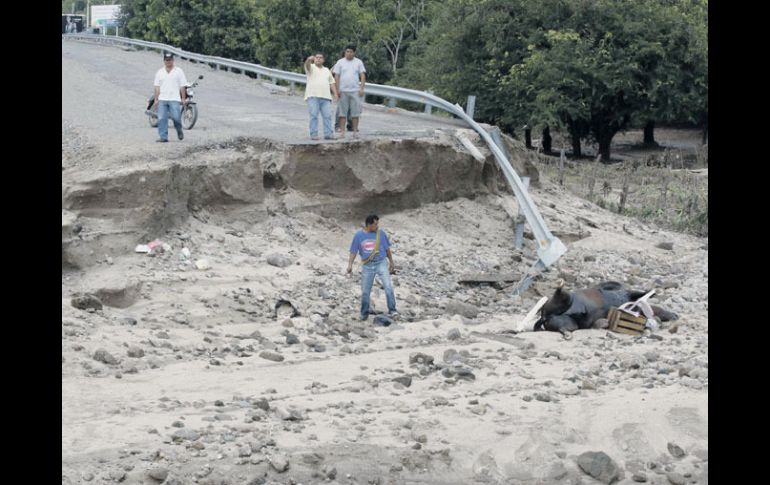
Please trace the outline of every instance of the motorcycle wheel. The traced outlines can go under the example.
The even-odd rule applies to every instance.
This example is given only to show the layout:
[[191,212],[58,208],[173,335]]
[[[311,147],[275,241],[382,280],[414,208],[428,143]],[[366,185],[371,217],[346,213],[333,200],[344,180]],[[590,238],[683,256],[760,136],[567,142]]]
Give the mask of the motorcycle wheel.
[[197,105],[191,103],[184,111],[182,115],[182,122],[184,129],[188,130],[193,128],[198,118],[198,114]]

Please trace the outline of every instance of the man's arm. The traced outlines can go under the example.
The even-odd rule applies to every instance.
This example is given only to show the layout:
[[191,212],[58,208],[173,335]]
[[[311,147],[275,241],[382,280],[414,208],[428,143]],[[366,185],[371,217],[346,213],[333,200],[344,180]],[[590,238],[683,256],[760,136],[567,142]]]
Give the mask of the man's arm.
[[352,265],[356,257],[357,253],[353,252],[355,253],[350,253],[348,265],[347,269],[347,273],[351,273],[352,271]]
[[334,73],[335,87],[337,94],[338,97],[342,96],[341,95],[339,88],[340,84],[340,76],[338,73]]
[[390,248],[388,248],[386,252],[386,255],[388,259],[389,263],[389,271],[390,273],[394,273],[395,269],[394,262],[393,263],[392,253]]
[[310,73],[311,68],[313,61],[314,63],[314,56],[309,56],[305,61],[304,65],[304,69],[307,75],[311,74]]
[[155,86],[154,89],[154,106],[158,105],[159,100],[160,88],[159,86]]
[[186,87],[188,82],[184,73],[180,68],[176,68],[179,69],[179,74],[180,80],[179,78],[180,86],[180,93],[181,103],[183,106],[186,99]]
[[365,72],[360,72],[359,76],[360,80],[360,87],[358,92],[359,96],[363,96],[364,94],[364,88],[366,79]]
[[338,98],[336,88],[336,82],[333,75],[330,72],[329,79],[329,84],[331,95],[333,100],[335,100]]

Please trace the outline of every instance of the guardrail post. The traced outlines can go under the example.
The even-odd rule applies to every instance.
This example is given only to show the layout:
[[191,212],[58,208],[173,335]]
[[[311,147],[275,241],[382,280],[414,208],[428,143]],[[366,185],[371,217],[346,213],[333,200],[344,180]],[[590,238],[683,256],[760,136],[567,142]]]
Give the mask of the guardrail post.
[[[518,217],[517,218],[515,228],[515,249],[521,249],[523,245],[523,238],[525,218],[521,208],[521,201],[516,200],[519,207]],[[521,178],[525,190],[527,190],[529,184],[530,178],[525,176]]]
[[469,117],[473,119],[474,115],[476,96],[474,95],[469,95],[467,101],[466,113]]
[[395,108],[396,106],[396,99],[394,98],[388,98],[388,106],[391,108]]
[[[431,114],[432,112],[432,105],[426,103],[425,106],[424,112],[427,114]],[[427,93],[432,94],[434,93],[430,90],[428,90]]]

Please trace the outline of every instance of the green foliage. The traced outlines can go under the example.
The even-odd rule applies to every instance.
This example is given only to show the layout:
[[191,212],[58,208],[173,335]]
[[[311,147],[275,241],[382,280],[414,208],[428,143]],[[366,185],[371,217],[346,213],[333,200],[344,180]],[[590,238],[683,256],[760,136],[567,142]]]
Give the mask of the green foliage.
[[498,125],[511,132],[525,124],[537,129],[547,126],[567,131],[577,140],[598,141],[606,162],[613,135],[633,124],[639,126],[648,121],[687,123],[708,127],[708,0],[214,0],[124,0],[120,31],[131,37],[173,44],[190,51],[261,63],[266,66],[300,72],[303,59],[318,51],[325,52],[329,67],[337,60],[346,44],[356,44],[358,57],[365,62],[369,82],[396,84],[432,92],[454,103],[464,104],[469,94],[476,95],[476,119]]

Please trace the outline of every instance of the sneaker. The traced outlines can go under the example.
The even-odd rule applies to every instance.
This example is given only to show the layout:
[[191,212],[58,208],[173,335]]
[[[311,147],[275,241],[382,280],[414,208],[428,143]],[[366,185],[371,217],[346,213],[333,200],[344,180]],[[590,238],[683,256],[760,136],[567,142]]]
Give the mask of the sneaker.
[[180,132],[177,133],[178,137],[178,138],[180,141],[184,139],[184,133],[180,131]]
[[362,321],[366,321],[368,319],[368,315],[364,316],[365,315],[362,315],[358,318]]
[[165,143],[169,141],[166,139],[162,139],[158,138],[160,139],[156,139],[156,142]]
[[399,312],[395,311],[389,313],[389,317],[392,319],[396,319],[396,318],[400,317],[400,316]]
[[331,140],[335,139],[334,136],[325,136],[324,139],[327,140]]
[[353,138],[356,139],[360,139],[360,135],[358,131],[357,131],[353,133]]
[[311,140],[317,140],[320,138],[317,136],[311,136],[311,138],[310,136]]

